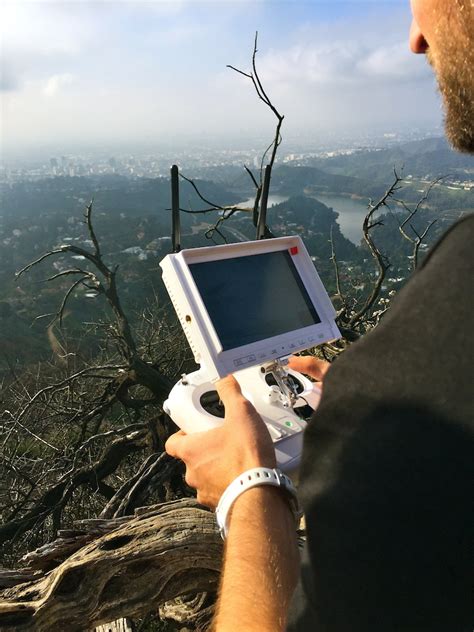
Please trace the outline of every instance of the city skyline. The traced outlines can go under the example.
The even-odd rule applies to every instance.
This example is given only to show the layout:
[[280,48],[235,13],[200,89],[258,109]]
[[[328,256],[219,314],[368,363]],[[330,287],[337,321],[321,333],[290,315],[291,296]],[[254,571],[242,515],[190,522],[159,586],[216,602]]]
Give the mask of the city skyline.
[[274,116],[257,98],[249,80],[226,68],[227,63],[249,71],[255,31],[259,31],[258,69],[265,88],[278,108],[285,115],[284,136],[292,138],[314,136],[380,133],[384,131],[440,128],[442,114],[434,80],[424,58],[412,56],[408,49],[409,8],[407,0],[309,2],[273,0],[237,0],[227,1],[175,0],[171,2],[65,1],[57,2],[5,0],[1,9],[2,26],[1,131],[4,156],[48,146],[71,152],[79,146],[98,147],[105,144],[115,148],[132,144],[182,143],[189,139],[225,142],[225,138],[271,138],[274,127]]

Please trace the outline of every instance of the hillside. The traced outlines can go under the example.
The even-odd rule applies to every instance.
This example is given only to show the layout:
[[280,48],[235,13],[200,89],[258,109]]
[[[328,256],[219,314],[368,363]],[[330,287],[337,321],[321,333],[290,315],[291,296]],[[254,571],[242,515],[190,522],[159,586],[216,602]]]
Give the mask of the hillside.
[[351,176],[366,181],[387,183],[391,176],[394,167],[408,175],[431,178],[443,175],[452,175],[463,181],[474,179],[474,157],[454,151],[444,138],[431,138],[423,140],[402,144],[390,148],[373,151],[362,150],[348,155],[344,155],[323,159],[314,159],[314,165],[336,175]]

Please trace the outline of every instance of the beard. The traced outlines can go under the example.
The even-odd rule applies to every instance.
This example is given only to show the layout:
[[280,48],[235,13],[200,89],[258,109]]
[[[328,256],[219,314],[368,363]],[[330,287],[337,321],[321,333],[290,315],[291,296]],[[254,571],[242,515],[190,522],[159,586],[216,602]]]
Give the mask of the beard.
[[468,21],[461,25],[458,37],[453,37],[448,29],[444,30],[445,36],[442,46],[438,49],[428,49],[427,56],[436,73],[440,92],[443,99],[445,114],[445,127],[447,138],[455,149],[474,154],[474,25],[468,15]]

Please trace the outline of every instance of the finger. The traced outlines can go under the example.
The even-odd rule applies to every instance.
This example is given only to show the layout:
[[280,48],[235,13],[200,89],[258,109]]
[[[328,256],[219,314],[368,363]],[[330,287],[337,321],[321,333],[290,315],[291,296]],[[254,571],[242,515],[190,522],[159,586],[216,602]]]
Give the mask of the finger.
[[228,375],[227,377],[223,378],[216,383],[216,388],[220,398],[225,407],[226,403],[230,403],[238,399],[243,399],[241,389],[239,383],[233,375]]
[[291,356],[289,359],[288,366],[293,370],[303,373],[312,377],[317,380],[322,380],[330,365],[330,363],[311,356]]
[[182,452],[183,439],[186,437],[186,433],[184,431],[180,430],[169,437],[165,444],[165,451],[171,456],[178,458],[181,458],[179,456]]
[[241,421],[243,418],[247,418],[257,415],[256,411],[254,407],[243,395],[239,383],[233,375],[230,375],[216,383],[216,387],[220,398],[225,408],[226,413],[225,418],[227,422],[231,420],[237,420]]
[[320,379],[322,377],[323,373],[320,365],[320,361],[312,356],[292,356],[289,360],[288,366],[292,369],[299,372],[307,374],[316,379]]

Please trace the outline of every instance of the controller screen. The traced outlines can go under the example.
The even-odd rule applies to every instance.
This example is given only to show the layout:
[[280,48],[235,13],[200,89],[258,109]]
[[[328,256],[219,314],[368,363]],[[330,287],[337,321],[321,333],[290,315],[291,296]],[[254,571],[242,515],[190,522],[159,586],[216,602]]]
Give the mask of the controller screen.
[[320,318],[306,290],[289,253],[287,250],[275,252],[190,264],[189,268],[214,327],[224,350],[228,350],[320,323]]

